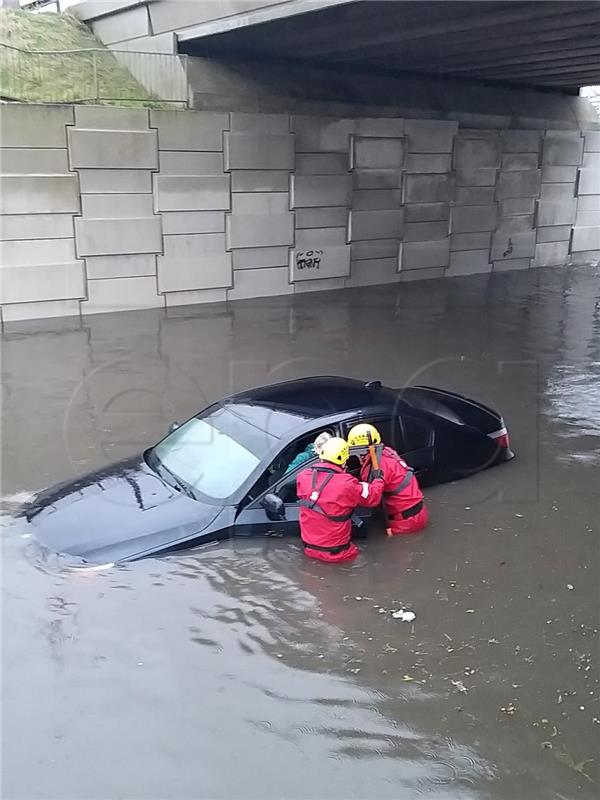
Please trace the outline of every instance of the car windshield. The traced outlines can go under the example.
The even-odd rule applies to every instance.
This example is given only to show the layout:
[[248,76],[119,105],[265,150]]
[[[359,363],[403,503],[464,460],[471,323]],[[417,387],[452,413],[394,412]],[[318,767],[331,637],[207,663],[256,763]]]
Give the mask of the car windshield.
[[273,451],[278,442],[276,438],[252,425],[235,412],[235,407],[227,406],[204,416],[193,418],[170,434],[151,451],[151,466],[161,467],[202,499],[219,502],[232,498],[259,465],[263,459]]

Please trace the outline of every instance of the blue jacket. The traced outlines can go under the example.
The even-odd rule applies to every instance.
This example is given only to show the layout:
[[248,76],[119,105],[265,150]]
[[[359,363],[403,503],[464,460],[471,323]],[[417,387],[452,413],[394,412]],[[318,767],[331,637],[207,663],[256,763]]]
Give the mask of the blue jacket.
[[317,456],[315,451],[314,444],[310,443],[305,449],[296,456],[288,466],[284,474],[286,474],[294,470],[301,465]]

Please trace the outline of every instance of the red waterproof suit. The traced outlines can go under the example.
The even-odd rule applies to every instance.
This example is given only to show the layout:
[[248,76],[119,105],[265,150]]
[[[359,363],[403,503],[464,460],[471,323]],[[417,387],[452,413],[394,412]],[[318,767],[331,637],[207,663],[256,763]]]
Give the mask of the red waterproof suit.
[[357,506],[373,507],[380,504],[384,488],[384,482],[380,479],[373,480],[370,484],[361,482],[338,466],[330,463],[320,462],[313,466],[304,470],[297,476],[297,492],[301,507],[299,519],[305,554],[309,557],[328,562],[342,562],[354,559],[359,553],[358,547],[351,541],[352,515]]
[[[379,445],[376,450],[385,485],[383,497],[388,520],[388,529],[393,534],[401,534],[416,533],[426,527],[428,523],[428,513],[423,500],[423,496],[413,472],[403,459],[392,448]],[[364,480],[368,480],[372,467],[370,458],[366,457],[361,468],[361,476]]]

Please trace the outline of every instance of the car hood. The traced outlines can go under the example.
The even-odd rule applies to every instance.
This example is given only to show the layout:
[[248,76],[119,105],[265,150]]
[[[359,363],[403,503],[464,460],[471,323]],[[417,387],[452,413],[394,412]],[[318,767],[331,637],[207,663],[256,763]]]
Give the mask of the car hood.
[[22,512],[31,527],[31,532],[39,542],[53,551],[79,557],[95,563],[116,562],[149,555],[190,539],[207,528],[224,509],[197,501],[167,484],[139,457],[121,461],[71,481],[65,482],[40,492]]

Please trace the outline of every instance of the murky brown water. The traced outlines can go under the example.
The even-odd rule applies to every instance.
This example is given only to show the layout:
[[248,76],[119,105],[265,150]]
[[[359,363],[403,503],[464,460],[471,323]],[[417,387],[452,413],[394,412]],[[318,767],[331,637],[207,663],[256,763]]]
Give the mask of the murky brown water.
[[[15,326],[5,334],[3,353],[3,672],[3,798],[14,798],[425,798],[535,800],[596,797],[600,724],[598,663],[600,398],[600,273],[591,269],[535,271],[286,299],[279,298],[163,314],[151,311]],[[391,541],[375,530],[353,566],[333,567],[307,561],[294,541],[235,541],[103,573],[65,574],[58,561],[40,563],[9,519],[12,506],[23,494],[136,451],[160,437],[173,419],[181,420],[224,394],[252,385],[316,373],[378,378],[396,387],[408,381],[437,384],[487,401],[504,412],[519,459],[469,480],[428,491],[433,523],[425,536]],[[398,622],[386,611],[404,605],[417,611],[414,626]]]

